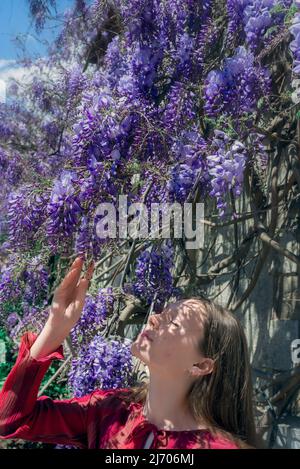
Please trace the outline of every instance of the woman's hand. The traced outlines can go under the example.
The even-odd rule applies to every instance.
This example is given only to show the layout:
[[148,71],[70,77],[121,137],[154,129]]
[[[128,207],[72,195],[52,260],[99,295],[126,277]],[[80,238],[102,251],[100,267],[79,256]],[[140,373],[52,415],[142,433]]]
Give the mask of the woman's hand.
[[31,347],[30,354],[32,358],[37,359],[46,356],[51,352],[55,351],[63,342],[80,318],[84,304],[87,290],[93,274],[94,264],[91,263],[84,277],[80,278],[84,260],[78,257],[72,265],[69,271],[57,289],[55,290],[52,304],[50,308],[49,316],[44,327]]
[[73,263],[67,274],[59,286],[55,290],[52,303],[49,314],[49,319],[52,325],[63,327],[70,330],[73,328],[80,318],[84,304],[87,290],[93,274],[94,266],[93,262],[90,264],[84,277],[80,278],[84,261],[83,259],[78,257]]

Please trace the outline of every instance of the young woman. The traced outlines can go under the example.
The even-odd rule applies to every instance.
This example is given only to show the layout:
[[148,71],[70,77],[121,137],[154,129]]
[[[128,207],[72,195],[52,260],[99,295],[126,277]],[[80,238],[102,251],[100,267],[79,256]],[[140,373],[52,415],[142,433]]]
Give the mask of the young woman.
[[146,328],[132,344],[131,353],[143,361],[149,368],[149,382],[132,388],[112,389],[97,389],[84,397],[59,400],[53,400],[46,396],[37,397],[41,382],[53,359],[64,359],[62,343],[79,319],[83,308],[86,293],[94,266],[89,267],[86,276],[80,277],[84,261],[78,257],[55,293],[47,321],[39,336],[29,330],[22,337],[18,357],[4,384],[0,396],[0,439],[19,439],[69,445],[81,448],[100,448],[129,449],[133,448],[178,449],[198,448],[221,449],[254,448],[259,446],[256,437],[253,414],[251,373],[246,339],[242,328],[236,318],[225,309],[207,300],[196,298],[184,299],[170,304],[159,314],[151,314]]

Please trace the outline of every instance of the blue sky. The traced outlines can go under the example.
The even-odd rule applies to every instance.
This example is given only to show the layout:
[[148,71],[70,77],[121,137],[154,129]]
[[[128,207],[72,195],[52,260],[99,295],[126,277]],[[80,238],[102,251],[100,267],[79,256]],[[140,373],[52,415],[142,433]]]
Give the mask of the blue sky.
[[[16,45],[11,40],[19,34],[26,36],[26,48],[31,55],[37,55],[35,54],[46,55],[46,46],[39,43],[37,34],[28,13],[28,4],[27,0],[0,0],[0,60],[14,60],[18,57]],[[40,36],[40,40],[48,40],[50,43],[57,34],[59,30],[59,22],[54,29],[53,24],[48,24]],[[69,8],[74,4],[74,0],[57,0],[57,4],[59,13],[64,11]]]
[[[46,42],[51,43],[58,34],[61,27],[61,21],[53,23],[46,23],[45,27],[41,34],[37,34],[33,23],[29,15],[28,0],[0,0],[0,103],[6,101],[6,88],[9,77],[13,77],[21,81],[27,73],[28,76],[28,70],[16,63],[17,59],[21,56],[20,52],[13,40],[18,36],[24,39],[26,50],[26,54],[33,58],[47,55],[47,46]],[[67,9],[74,5],[74,0],[57,0],[57,10],[60,15]]]

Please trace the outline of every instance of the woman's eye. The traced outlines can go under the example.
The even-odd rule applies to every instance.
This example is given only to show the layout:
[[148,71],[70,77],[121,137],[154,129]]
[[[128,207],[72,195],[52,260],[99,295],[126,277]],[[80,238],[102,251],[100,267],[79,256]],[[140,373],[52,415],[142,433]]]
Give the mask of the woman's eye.
[[170,322],[172,323],[177,327],[178,327],[180,326],[173,321]]

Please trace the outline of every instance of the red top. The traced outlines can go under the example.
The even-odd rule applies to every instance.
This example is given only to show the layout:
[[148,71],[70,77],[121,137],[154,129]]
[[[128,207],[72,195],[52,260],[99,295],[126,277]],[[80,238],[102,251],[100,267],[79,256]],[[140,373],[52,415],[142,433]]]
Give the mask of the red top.
[[38,334],[28,331],[22,336],[17,359],[6,379],[0,394],[0,439],[17,439],[75,446],[81,449],[143,449],[148,439],[150,448],[159,449],[190,449],[194,448],[221,449],[237,449],[238,447],[232,442],[219,437],[215,437],[207,430],[173,431],[159,429],[153,424],[146,420],[142,412],[143,404],[133,402],[129,404],[117,397],[119,389],[98,389],[87,395],[77,398],[58,400],[43,396],[37,397],[41,382],[53,359],[64,360],[62,344],[53,352],[37,360],[30,356],[30,348],[36,339]]

